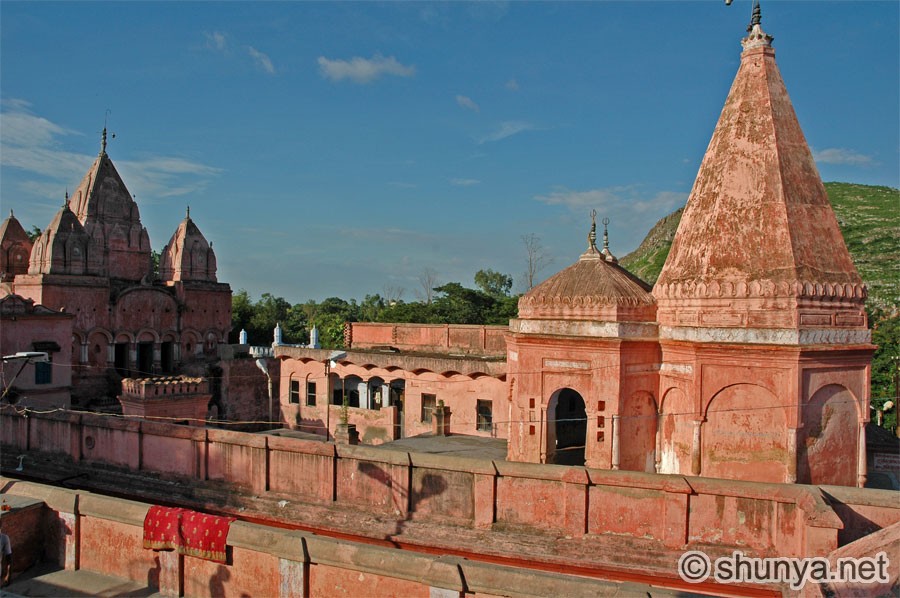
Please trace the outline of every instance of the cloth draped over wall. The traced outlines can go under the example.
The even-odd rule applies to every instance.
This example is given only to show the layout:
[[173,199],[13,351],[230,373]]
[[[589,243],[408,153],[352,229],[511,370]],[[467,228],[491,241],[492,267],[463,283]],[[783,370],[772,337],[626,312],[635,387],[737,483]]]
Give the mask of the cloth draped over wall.
[[156,506],[152,506],[145,517],[143,545],[145,549],[160,550],[176,550],[180,553],[222,563],[226,563],[226,554],[227,538],[230,524],[235,518],[210,515],[185,509]]

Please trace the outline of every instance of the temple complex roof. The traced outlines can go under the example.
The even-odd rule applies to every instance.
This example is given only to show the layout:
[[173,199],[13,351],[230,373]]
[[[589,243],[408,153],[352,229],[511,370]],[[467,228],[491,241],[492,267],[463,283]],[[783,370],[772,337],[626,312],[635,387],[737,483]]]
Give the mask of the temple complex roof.
[[650,291],[650,286],[623,268],[609,250],[606,232],[603,251],[598,250],[595,244],[595,223],[588,238],[588,250],[582,254],[577,262],[552,276],[523,295],[518,304],[519,318],[563,318],[617,321],[621,318],[620,307],[633,312],[629,320],[652,320],[655,312],[655,301]]
[[695,181],[671,249],[653,292],[657,298],[743,297],[806,297],[862,303],[866,289],[854,266],[775,61],[772,38],[761,29],[757,5],[747,38],[742,39],[741,63]]

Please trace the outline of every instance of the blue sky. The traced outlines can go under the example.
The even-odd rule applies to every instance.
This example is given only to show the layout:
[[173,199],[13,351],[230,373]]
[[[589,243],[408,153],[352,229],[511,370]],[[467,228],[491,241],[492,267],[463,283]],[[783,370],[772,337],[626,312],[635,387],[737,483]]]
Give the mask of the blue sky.
[[[111,139],[108,151],[138,203],[154,249],[162,249],[190,204],[192,217],[217,250],[220,279],[257,297],[267,291],[296,302],[333,296],[348,298],[404,289],[403,299],[416,299],[422,272],[430,268],[440,281],[470,284],[477,269],[492,268],[521,278],[527,260],[522,235],[537,234],[551,262],[544,277],[574,262],[584,249],[591,208],[610,219],[611,249],[620,256],[635,248],[656,221],[685,202],[737,67],[751,2],[697,2],[269,3],[155,2],[0,2],[0,202],[26,226],[45,226],[95,158],[107,110]],[[824,2],[767,0],[762,4],[764,29],[773,36],[778,63],[823,179],[894,186],[899,184],[900,2]]]

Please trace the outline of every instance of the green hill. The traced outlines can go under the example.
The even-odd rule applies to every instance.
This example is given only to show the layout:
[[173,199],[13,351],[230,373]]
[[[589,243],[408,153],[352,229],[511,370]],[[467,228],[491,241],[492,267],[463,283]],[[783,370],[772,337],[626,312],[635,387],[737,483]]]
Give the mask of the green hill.
[[[897,309],[900,277],[900,190],[888,187],[829,182],[825,187],[839,222],[845,241],[858,270],[869,290],[869,306],[873,309],[890,313]],[[623,266],[647,282],[655,283],[667,256],[683,212],[682,208],[659,221],[651,230],[638,248],[619,261]]]

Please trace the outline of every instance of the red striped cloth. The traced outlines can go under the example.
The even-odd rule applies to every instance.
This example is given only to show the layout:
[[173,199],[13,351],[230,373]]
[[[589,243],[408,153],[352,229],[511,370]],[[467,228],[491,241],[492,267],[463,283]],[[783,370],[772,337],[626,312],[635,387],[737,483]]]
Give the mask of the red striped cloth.
[[156,506],[151,506],[145,517],[143,531],[143,545],[145,549],[164,550],[180,549],[182,542],[180,530],[180,518],[185,509]]
[[226,545],[230,524],[235,518],[215,516],[196,512],[189,511],[182,514],[181,527],[182,546],[179,550],[184,554],[222,563],[226,563]]

